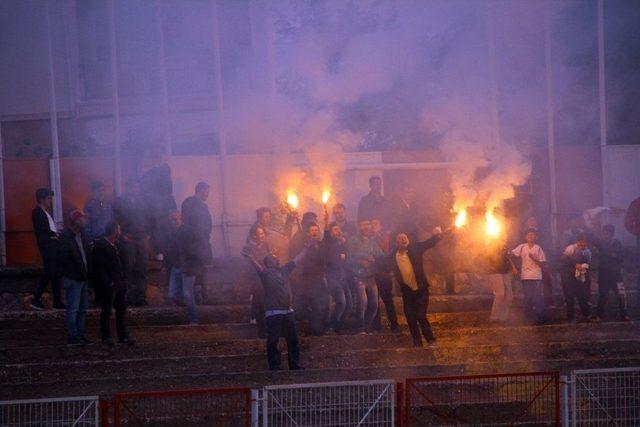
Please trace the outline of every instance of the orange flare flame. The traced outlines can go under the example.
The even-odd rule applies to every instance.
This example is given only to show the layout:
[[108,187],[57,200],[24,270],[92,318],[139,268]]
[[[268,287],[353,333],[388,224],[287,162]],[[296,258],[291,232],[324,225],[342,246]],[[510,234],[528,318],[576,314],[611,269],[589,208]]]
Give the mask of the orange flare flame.
[[287,196],[287,197],[286,201],[289,206],[294,209],[297,209],[299,205],[299,200],[297,195],[293,192],[289,192]]
[[467,213],[466,209],[461,209],[458,213],[455,220],[455,227],[457,228],[461,228],[467,224],[468,220]]

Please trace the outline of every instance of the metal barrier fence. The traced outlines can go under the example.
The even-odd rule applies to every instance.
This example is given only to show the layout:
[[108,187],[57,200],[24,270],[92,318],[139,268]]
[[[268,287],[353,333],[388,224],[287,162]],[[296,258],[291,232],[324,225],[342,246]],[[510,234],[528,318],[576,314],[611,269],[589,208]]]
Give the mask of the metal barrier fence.
[[113,419],[115,426],[224,426],[249,426],[251,421],[251,390],[247,388],[214,388],[210,389],[197,389],[150,392],[118,393],[114,395],[113,406],[114,410]]
[[559,373],[555,372],[444,377],[407,379],[405,384],[406,394],[405,420],[407,426],[453,425],[458,426],[486,426],[528,424],[539,425],[560,425]]
[[24,400],[0,401],[0,426],[4,427],[51,426],[71,426],[86,427],[91,426],[98,427],[99,421],[98,396],[87,396],[85,397],[78,397]]
[[394,426],[396,421],[396,383],[392,380],[374,380],[372,381],[358,381],[268,386],[263,389],[262,404],[262,423],[263,427],[272,426],[306,426],[310,427],[329,426]]
[[571,414],[572,426],[640,426],[640,367],[627,368],[579,370],[571,372]]

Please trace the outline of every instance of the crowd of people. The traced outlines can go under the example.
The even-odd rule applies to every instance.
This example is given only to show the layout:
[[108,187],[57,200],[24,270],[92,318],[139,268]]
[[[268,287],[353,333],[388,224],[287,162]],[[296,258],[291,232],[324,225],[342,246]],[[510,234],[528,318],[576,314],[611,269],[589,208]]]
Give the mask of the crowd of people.
[[[300,369],[298,331],[300,326],[308,335],[343,333],[371,334],[382,331],[381,302],[391,333],[401,333],[393,297],[395,283],[402,299],[403,310],[414,347],[434,344],[436,340],[427,316],[430,289],[423,255],[442,241],[453,246],[464,229],[434,227],[428,234],[417,220],[412,187],[404,186],[396,200],[389,200],[382,192],[382,178],[373,175],[369,181],[370,190],[359,202],[355,221],[350,221],[345,204],[337,203],[332,207],[332,219],[326,204],[320,216],[313,212],[300,213],[284,202],[277,209],[259,208],[241,253],[247,261],[246,278],[251,287],[251,317],[260,337],[266,338],[269,369],[281,369],[278,340],[284,336],[288,345],[289,369]],[[36,309],[44,308],[41,297],[47,284],[52,283],[54,309],[65,309],[69,344],[83,346],[92,342],[85,336],[85,316],[89,286],[93,286],[100,313],[102,343],[113,347],[109,325],[111,312],[115,308],[118,342],[133,344],[125,325],[126,304],[145,305],[147,261],[150,253],[159,255],[166,269],[170,300],[186,307],[189,322],[198,324],[195,289],[212,257],[210,242],[213,222],[206,203],[210,186],[203,182],[197,184],[193,195],[183,202],[180,209],[166,196],[172,192],[154,192],[156,199],[145,200],[140,190],[143,179],[127,183],[127,192],[111,205],[106,199],[103,183],[92,184],[93,195],[83,211],[75,210],[70,214],[68,227],[60,234],[50,212],[53,193],[48,188],[36,191],[37,205],[33,212],[34,229],[43,261],[44,271],[31,304]],[[476,273],[480,272],[495,294],[490,320],[500,324],[509,323],[514,277],[521,281],[526,319],[535,324],[548,322],[553,270],[558,271],[565,299],[568,320],[574,321],[576,299],[584,321],[601,321],[611,291],[616,296],[619,320],[628,321],[625,287],[622,272],[623,249],[610,223],[599,229],[584,229],[577,221],[562,236],[563,242],[557,270],[552,268],[544,249],[538,244],[539,230],[529,220],[521,244],[509,246],[507,239],[484,249]],[[597,258],[599,298],[594,312],[591,303],[591,274]],[[442,270],[448,291],[453,292],[455,263],[449,259]],[[62,300],[61,287],[65,289],[66,307]],[[157,176],[167,176],[164,171],[154,171]]]

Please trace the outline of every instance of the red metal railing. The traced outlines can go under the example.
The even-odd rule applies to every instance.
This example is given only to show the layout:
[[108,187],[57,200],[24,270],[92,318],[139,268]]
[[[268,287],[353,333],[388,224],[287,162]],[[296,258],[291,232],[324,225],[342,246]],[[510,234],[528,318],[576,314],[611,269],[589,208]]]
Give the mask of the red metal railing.
[[404,426],[453,425],[457,426],[506,425],[514,425],[518,423],[551,424],[560,425],[559,372],[535,372],[527,373],[419,378],[407,379],[405,385]]
[[[210,388],[208,389],[199,389],[122,393],[115,393],[113,401],[113,419],[115,427],[126,426],[170,426],[179,425],[183,426],[196,425],[225,426],[250,426],[251,420],[251,390],[247,388]],[[103,424],[105,419],[103,411]]]

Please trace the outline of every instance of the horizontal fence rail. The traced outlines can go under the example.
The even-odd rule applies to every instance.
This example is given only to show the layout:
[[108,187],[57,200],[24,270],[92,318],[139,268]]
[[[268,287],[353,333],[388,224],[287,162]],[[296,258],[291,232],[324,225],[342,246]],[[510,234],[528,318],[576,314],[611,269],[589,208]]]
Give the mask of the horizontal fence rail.
[[596,369],[586,370],[576,370],[571,372],[571,418],[573,426],[627,426],[632,427],[640,426],[640,366],[631,368]]
[[394,426],[396,419],[396,383],[392,380],[375,380],[371,381],[358,381],[268,386],[263,389],[262,412],[262,426],[306,426],[310,427],[331,426]]
[[57,426],[98,427],[99,423],[98,396],[79,397],[3,401],[0,401],[0,426],[5,427]]
[[119,393],[114,395],[113,406],[113,423],[116,427],[125,426],[216,426],[222,427],[249,426],[251,421],[251,390],[247,388],[212,388],[210,389],[196,389],[153,392]]
[[407,379],[405,385],[405,416],[406,426],[445,426],[449,425],[464,426],[560,425],[559,373],[555,372],[441,377]]

